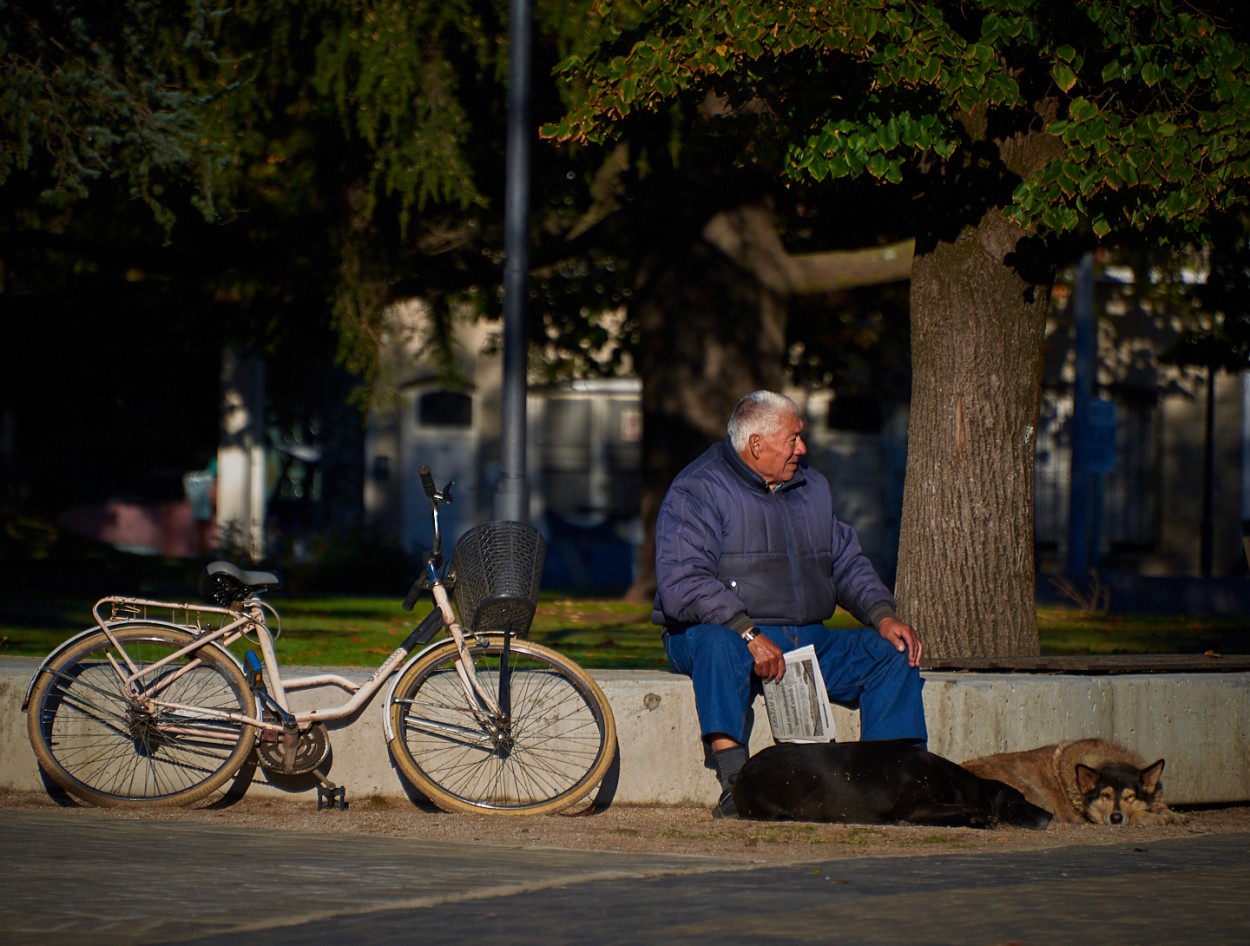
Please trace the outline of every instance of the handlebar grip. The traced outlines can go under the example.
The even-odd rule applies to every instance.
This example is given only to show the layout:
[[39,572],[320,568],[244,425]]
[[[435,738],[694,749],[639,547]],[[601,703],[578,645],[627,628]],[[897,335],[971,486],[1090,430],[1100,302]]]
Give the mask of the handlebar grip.
[[418,578],[413,584],[403,601],[402,606],[403,610],[408,611],[412,611],[416,603],[419,599],[424,589],[423,578]]
[[429,499],[434,499],[437,491],[434,479],[428,466],[422,465],[419,470],[419,474],[424,491]]

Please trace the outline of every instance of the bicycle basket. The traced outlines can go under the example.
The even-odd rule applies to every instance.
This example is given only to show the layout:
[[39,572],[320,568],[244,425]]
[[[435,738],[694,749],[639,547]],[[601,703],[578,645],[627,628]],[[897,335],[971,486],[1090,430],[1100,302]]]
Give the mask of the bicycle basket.
[[507,521],[488,523],[471,529],[461,537],[454,552],[452,566],[455,576],[454,595],[461,622],[466,628],[476,631],[510,631],[516,637],[526,637],[536,608],[546,544],[537,530],[525,523]]

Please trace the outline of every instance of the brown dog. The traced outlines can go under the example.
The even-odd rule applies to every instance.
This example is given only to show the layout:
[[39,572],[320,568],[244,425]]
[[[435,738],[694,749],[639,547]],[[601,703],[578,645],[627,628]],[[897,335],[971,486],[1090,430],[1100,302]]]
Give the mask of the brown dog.
[[1025,751],[986,756],[961,763],[963,767],[983,778],[999,780],[1018,789],[1030,802],[1053,813],[1057,821],[1072,823],[1090,822],[1107,825],[1136,825],[1169,823],[1180,819],[1163,803],[1161,777],[1164,767],[1163,758],[1149,765],[1125,747],[1102,739],[1083,739],[1044,746]]

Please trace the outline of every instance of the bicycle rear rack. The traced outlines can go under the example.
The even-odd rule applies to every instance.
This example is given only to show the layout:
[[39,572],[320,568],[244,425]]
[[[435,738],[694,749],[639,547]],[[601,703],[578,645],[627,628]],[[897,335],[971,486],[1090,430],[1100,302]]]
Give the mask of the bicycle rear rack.
[[139,623],[152,622],[180,627],[195,635],[216,630],[228,624],[246,619],[242,613],[227,608],[208,605],[162,601],[151,599],[112,596],[99,600],[92,611],[99,626],[135,622]]

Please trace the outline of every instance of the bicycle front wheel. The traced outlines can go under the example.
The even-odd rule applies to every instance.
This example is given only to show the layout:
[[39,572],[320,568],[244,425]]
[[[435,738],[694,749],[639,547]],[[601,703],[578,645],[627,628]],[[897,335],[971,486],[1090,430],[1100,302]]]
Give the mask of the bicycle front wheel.
[[[29,736],[40,767],[53,781],[81,800],[101,806],[177,805],[200,801],[223,785],[239,770],[255,743],[255,727],[227,718],[228,713],[255,718],[255,699],[240,668],[226,652],[211,643],[154,667],[195,640],[191,634],[171,627],[137,624],[112,629],[116,644],[102,631],[88,635],[46,666],[33,687],[27,710]],[[128,672],[137,674],[129,688],[122,679]]]
[[491,635],[487,644],[474,643],[468,648],[477,678],[508,712],[501,716],[483,710],[476,699],[467,695],[456,666],[458,657],[454,642],[446,641],[417,660],[396,682],[389,707],[392,754],[401,772],[433,803],[447,811],[517,814],[551,814],[575,805],[599,785],[613,760],[616,743],[615,723],[605,695],[584,670],[563,655],[529,641],[511,640],[505,667],[503,637]]

